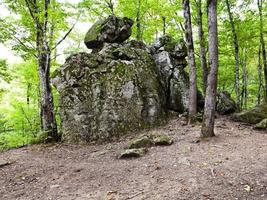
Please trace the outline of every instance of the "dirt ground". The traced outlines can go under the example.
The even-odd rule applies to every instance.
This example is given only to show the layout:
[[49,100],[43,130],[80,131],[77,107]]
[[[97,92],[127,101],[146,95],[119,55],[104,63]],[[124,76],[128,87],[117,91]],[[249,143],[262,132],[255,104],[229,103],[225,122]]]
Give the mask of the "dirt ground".
[[22,200],[75,200],[141,200],[145,199],[156,200],[204,200],[208,199],[221,200],[267,200],[267,133],[260,131],[256,131],[248,126],[233,122],[221,116],[216,123],[216,137],[208,141],[197,142],[200,130],[200,125],[193,126],[183,126],[181,120],[173,119],[165,126],[149,131],[164,133],[174,138],[174,145],[162,147],[152,147],[144,157],[127,160],[120,160],[116,157],[129,141],[130,137],[123,138],[121,141],[106,145],[87,146],[62,144],[53,146],[37,145],[8,151],[0,154],[0,160],[8,160],[11,164],[0,168],[0,200],[7,200],[17,199]]

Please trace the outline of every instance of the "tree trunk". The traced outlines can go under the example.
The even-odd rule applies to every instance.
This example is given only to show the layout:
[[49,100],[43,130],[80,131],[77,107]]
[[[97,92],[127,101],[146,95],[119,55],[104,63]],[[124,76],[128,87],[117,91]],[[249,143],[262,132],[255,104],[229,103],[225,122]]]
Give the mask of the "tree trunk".
[[141,0],[138,0],[138,7],[136,19],[136,24],[137,32],[136,39],[139,41],[143,40],[142,39],[141,24],[140,14],[141,10]]
[[241,109],[245,109],[246,111],[247,107],[248,92],[247,89],[247,77],[246,62],[246,50],[244,50],[244,57],[241,62],[242,68],[242,94],[241,98],[242,96],[241,105]]
[[163,16],[162,18],[163,22],[163,34],[165,37],[166,33],[166,17]]
[[50,72],[51,54],[48,45],[43,46],[45,47],[40,47],[41,50],[38,53],[38,70],[40,82],[41,96],[41,117],[43,130],[46,134],[47,138],[47,142],[54,141],[58,141],[59,137],[57,131],[57,125],[54,112],[54,108],[53,97],[50,84]]
[[193,37],[192,32],[191,17],[189,0],[183,0],[184,17],[185,23],[185,31],[187,47],[188,54],[189,72],[190,85],[189,92],[189,109],[188,107],[189,113],[189,123],[193,123],[195,116],[197,112],[197,92],[196,73],[195,59],[194,50]]
[[[50,76],[51,54],[49,43],[46,37],[47,32],[48,18],[48,9],[50,4],[50,0],[46,0],[44,6],[45,10],[44,19],[43,23],[40,22],[38,18],[33,16],[35,20],[36,26],[36,46],[38,58],[38,70],[40,85],[40,89],[41,103],[40,107],[41,113],[40,111],[41,117],[41,125],[47,137],[46,140],[48,142],[57,141],[60,139],[57,130],[57,125],[54,112],[54,105],[52,92],[50,84]],[[38,17],[39,11],[37,5],[35,1],[34,10]]]
[[238,40],[235,28],[235,25],[233,19],[229,2],[229,0],[226,0],[226,2],[229,18],[231,26],[233,36],[233,40],[235,56],[235,87],[236,97],[237,109],[240,110],[240,94],[239,77],[239,49]]
[[203,120],[201,132],[201,137],[210,137],[215,136],[214,131],[215,116],[215,112],[217,88],[217,84],[218,64],[218,41],[217,18],[217,0],[208,0],[207,2],[208,16],[208,23],[209,31],[208,29],[209,35],[208,33],[209,45],[209,54],[210,72],[208,77],[208,81],[206,93]]
[[200,45],[200,57],[202,72],[203,87],[203,91],[204,93],[206,92],[207,82],[208,72],[206,56],[205,41],[203,28],[202,21],[202,10],[201,8],[202,4],[201,0],[198,0],[197,6],[198,8],[197,22],[198,28],[198,33]]
[[262,82],[262,72],[261,57],[261,45],[259,45],[258,56],[258,77],[259,81],[258,94],[258,104],[261,104],[261,96],[262,98],[261,94],[263,85]]
[[267,61],[266,54],[265,43],[263,33],[263,23],[262,6],[262,0],[258,0],[258,6],[260,18],[260,42],[262,51],[263,65],[264,72],[265,88],[265,101],[267,104]]

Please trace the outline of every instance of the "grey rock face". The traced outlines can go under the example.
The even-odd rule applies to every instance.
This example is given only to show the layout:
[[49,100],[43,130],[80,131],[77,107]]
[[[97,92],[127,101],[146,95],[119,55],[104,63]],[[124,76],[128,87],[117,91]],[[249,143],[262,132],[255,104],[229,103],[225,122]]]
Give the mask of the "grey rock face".
[[[168,109],[182,113],[187,111],[188,107],[189,99],[189,79],[188,75],[184,70],[187,64],[186,58],[187,54],[185,43],[181,41],[179,42],[176,41],[169,36],[165,36],[158,39],[155,44],[151,47],[157,67],[161,76],[162,84],[164,86],[164,90],[167,98],[167,107]],[[201,101],[203,99],[201,95],[198,96]]]
[[145,50],[131,47],[131,44],[106,44],[100,52],[93,54],[81,53],[70,56],[62,67],[57,72],[57,74],[53,81],[60,95],[60,112],[62,121],[63,133],[63,140],[67,142],[77,142],[108,141],[125,133],[147,127],[154,126],[161,123],[166,118],[165,114],[165,96],[160,85],[157,70],[153,59]]
[[84,41],[87,48],[92,49],[99,49],[103,47],[104,42],[111,43],[121,43],[128,39],[131,35],[131,28],[134,22],[130,19],[125,17],[123,18],[119,18],[115,16],[110,16],[106,19],[102,19],[97,21],[88,31],[85,37]]
[[218,113],[223,114],[221,115],[231,114],[235,112],[237,108],[235,101],[233,100],[228,92],[224,91],[223,91],[219,93],[218,92],[217,96],[216,111],[217,109]]

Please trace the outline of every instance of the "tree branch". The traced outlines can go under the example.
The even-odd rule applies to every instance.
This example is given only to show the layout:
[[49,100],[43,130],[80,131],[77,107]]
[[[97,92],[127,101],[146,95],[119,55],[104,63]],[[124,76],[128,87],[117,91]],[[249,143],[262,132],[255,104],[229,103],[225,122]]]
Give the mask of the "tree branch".
[[50,50],[53,50],[59,46],[68,36],[72,31],[77,23],[80,17],[80,14],[78,18],[76,21],[66,34],[65,34],[63,38],[56,43],[56,45]]

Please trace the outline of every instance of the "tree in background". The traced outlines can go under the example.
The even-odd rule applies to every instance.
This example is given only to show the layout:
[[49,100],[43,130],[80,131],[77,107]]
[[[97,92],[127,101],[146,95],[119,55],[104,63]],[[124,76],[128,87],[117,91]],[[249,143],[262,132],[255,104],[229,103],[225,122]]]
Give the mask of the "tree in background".
[[189,121],[187,122],[192,123],[194,120],[195,116],[197,113],[197,84],[196,69],[195,58],[194,47],[192,29],[191,18],[190,5],[189,0],[183,0],[184,19],[185,21],[185,35],[187,46],[188,57],[189,69],[189,77],[190,81],[189,96],[189,104],[188,108],[189,114]]
[[267,62],[266,51],[264,38],[263,31],[263,15],[262,11],[263,7],[263,0],[257,0],[258,10],[259,10],[260,22],[260,42],[262,55],[263,61],[264,74],[265,86],[265,101],[267,104]]
[[[54,109],[54,103],[50,80],[51,65],[54,58],[52,57],[53,53],[61,42],[69,35],[73,28],[67,29],[66,20],[69,14],[64,8],[64,4],[53,0],[5,0],[4,2],[10,11],[19,17],[19,19],[9,18],[1,19],[1,33],[5,40],[11,40],[16,42],[13,49],[19,52],[23,52],[22,57],[26,60],[30,58],[35,58],[38,66],[40,99],[40,109],[41,127],[47,137],[47,141],[58,141],[59,137]],[[59,40],[61,30],[68,30],[66,34]],[[31,85],[27,85],[28,89],[30,89]]]
[[226,0],[227,9],[230,22],[232,34],[233,36],[234,51],[235,59],[235,87],[236,97],[237,109],[240,110],[241,103],[240,98],[240,92],[239,75],[239,67],[240,63],[239,58],[239,47],[237,35],[234,21],[233,16],[231,10],[231,6],[229,2],[229,0]]
[[208,70],[206,56],[205,38],[203,28],[203,24],[202,15],[203,17],[202,8],[202,0],[199,0],[196,2],[197,6],[197,19],[198,33],[200,49],[200,60],[202,72],[203,90],[204,94],[205,94],[207,86]]
[[209,49],[209,54],[210,72],[208,77],[208,81],[206,93],[205,102],[203,121],[202,125],[201,134],[202,137],[211,137],[215,135],[214,133],[215,113],[216,100],[217,92],[217,84],[218,62],[219,62],[218,55],[218,41],[217,18],[217,0],[208,0],[207,2],[208,18],[208,25],[209,29],[208,33]]

